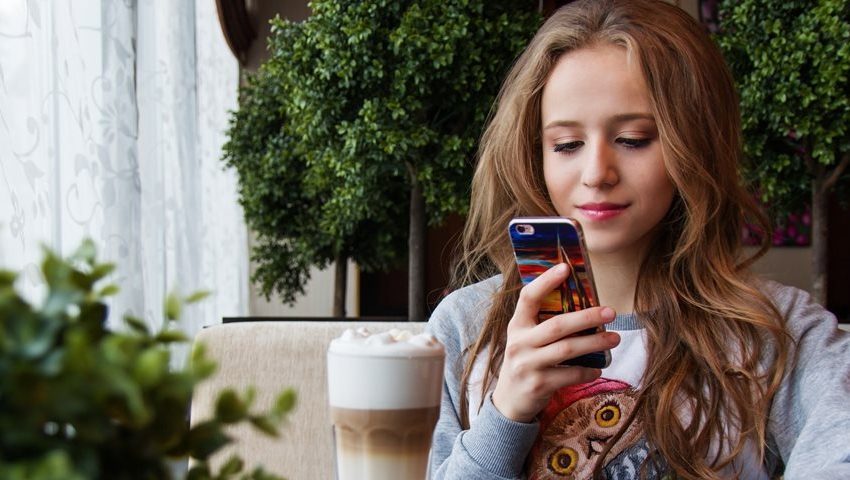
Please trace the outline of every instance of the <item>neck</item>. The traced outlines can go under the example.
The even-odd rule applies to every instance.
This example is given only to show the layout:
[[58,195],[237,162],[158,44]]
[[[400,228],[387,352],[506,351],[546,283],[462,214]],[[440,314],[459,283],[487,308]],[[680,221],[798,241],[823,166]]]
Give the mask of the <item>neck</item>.
[[634,309],[634,297],[641,256],[631,255],[626,256],[618,254],[591,254],[590,258],[595,282],[598,292],[600,305],[612,307],[619,314],[633,313]]

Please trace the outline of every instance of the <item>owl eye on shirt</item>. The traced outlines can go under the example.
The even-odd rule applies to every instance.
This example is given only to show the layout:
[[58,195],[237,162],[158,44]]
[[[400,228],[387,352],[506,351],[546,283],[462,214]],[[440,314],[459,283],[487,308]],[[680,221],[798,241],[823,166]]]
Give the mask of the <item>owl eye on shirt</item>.
[[[635,404],[635,393],[630,389],[617,392],[607,392],[576,400],[554,416],[539,436],[530,456],[528,473],[531,480],[557,479],[562,480],[590,478],[598,457],[605,449],[608,442],[617,434],[631,414]],[[607,459],[612,459],[641,437],[642,429],[633,422],[607,455]]]

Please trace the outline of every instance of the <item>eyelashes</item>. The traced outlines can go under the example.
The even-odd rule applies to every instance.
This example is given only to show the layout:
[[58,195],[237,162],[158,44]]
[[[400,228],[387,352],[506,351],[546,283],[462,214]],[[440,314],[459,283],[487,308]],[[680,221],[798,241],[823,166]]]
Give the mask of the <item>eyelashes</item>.
[[584,143],[580,141],[573,141],[571,142],[567,142],[555,144],[553,150],[556,153],[564,152],[571,153],[578,149]]
[[652,142],[652,138],[630,138],[624,137],[616,140],[617,143],[623,145],[628,148],[640,148],[644,147],[648,145]]
[[[616,144],[621,145],[627,149],[639,149],[648,146],[653,140],[653,138],[636,138],[622,137],[615,140]],[[556,153],[564,153],[569,154],[575,152],[584,145],[584,141],[576,141],[558,143],[553,146],[553,151]]]

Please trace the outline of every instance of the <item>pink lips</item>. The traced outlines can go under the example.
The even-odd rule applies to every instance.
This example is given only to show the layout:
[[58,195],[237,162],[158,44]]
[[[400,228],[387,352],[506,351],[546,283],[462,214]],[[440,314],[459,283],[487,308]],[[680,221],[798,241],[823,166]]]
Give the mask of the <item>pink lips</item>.
[[628,205],[603,202],[601,203],[588,203],[578,206],[579,209],[585,217],[591,220],[607,220],[617,216],[625,210],[628,206]]

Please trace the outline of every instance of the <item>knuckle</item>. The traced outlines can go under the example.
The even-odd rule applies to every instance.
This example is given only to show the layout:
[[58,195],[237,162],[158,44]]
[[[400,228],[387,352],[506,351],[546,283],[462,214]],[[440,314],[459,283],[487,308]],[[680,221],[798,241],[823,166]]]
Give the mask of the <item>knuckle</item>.
[[526,376],[526,382],[528,387],[528,391],[531,395],[535,397],[540,396],[545,393],[546,389],[546,385],[544,381],[543,375],[539,372],[535,371],[530,373]]
[[603,316],[603,312],[610,310],[610,308],[603,306],[598,306],[593,309],[594,313],[594,319],[599,323],[603,323],[607,321],[604,315]]
[[532,302],[533,298],[533,293],[530,289],[529,284],[520,289],[518,299],[518,303],[522,303],[524,304]]
[[517,377],[521,378],[527,382],[534,376],[535,372],[533,368],[526,359],[518,359],[513,362],[513,370]]
[[557,350],[559,358],[560,357],[563,359],[570,359],[576,356],[575,350],[570,342],[566,341],[563,341],[559,343]]
[[602,317],[600,314],[598,309],[588,309],[580,311],[584,314],[578,319],[580,330],[584,330],[592,327],[597,326],[602,323]]
[[572,331],[572,326],[575,325],[574,320],[569,318],[565,316],[561,316],[556,319],[549,319],[555,321],[551,323],[551,327],[554,331],[554,336],[558,338],[562,338],[568,336]]
[[[504,354],[506,358],[513,359],[519,357],[522,351],[522,347],[515,343],[508,343],[505,347],[505,352]],[[522,362],[517,362],[520,363]]]

